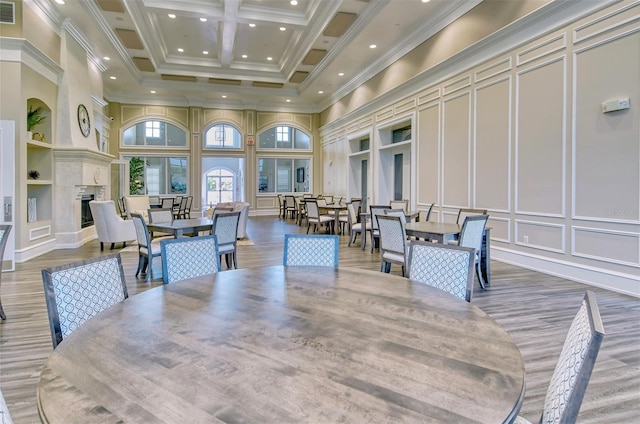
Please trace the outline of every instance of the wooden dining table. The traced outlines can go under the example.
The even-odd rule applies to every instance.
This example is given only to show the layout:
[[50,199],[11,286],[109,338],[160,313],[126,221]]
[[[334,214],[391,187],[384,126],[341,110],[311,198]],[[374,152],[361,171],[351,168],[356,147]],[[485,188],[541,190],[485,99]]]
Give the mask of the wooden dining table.
[[148,223],[147,225],[149,232],[159,232],[173,234],[176,239],[184,236],[184,234],[196,234],[202,231],[211,232],[214,223],[210,217],[204,217],[201,218],[175,219],[169,222]]
[[[442,222],[427,221],[421,222],[407,223],[405,227],[406,235],[442,243],[459,236],[462,226],[458,224]],[[485,227],[481,247],[479,264],[481,273],[486,285],[491,285],[490,260],[490,227]]]
[[43,423],[200,423],[223,422],[296,423],[468,422],[487,423],[513,422],[522,406],[526,375],[521,353],[507,332],[482,310],[441,290],[397,276],[353,268],[275,266],[234,270],[160,286],[133,296],[97,315],[68,336],[54,350],[43,367],[37,387],[38,410]]

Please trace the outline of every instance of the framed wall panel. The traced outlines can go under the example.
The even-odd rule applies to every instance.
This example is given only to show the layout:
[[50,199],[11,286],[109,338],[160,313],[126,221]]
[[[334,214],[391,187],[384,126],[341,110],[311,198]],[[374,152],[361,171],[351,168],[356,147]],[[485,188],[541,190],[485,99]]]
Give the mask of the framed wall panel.
[[418,204],[439,203],[438,191],[439,183],[439,169],[440,110],[440,104],[436,104],[432,106],[419,111],[418,116],[418,121],[416,174],[418,184],[417,201]]
[[443,105],[442,144],[442,204],[446,207],[468,207],[470,202],[470,177],[471,173],[470,148],[470,108],[471,96],[468,91],[456,97],[445,100]]
[[550,223],[521,220],[515,220],[515,244],[517,245],[563,254],[565,253],[565,226],[561,224],[554,224]]
[[636,233],[574,226],[572,229],[572,255],[580,257],[598,260],[617,264],[640,267],[640,234]]

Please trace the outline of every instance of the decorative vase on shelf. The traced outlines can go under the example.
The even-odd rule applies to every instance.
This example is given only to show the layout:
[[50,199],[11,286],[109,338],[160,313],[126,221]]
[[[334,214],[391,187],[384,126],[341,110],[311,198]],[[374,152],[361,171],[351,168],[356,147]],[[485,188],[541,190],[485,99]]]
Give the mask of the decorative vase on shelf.
[[36,222],[37,220],[37,207],[36,202],[37,202],[36,198],[28,198],[28,221],[29,223]]

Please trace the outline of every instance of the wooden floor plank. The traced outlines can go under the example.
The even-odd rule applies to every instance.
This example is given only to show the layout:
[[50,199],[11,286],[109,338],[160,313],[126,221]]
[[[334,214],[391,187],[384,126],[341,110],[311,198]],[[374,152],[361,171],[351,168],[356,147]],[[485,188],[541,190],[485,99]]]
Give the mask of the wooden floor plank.
[[[522,352],[527,370],[527,391],[521,415],[534,422],[538,420],[546,390],[568,328],[579,306],[585,290],[590,288],[596,294],[606,333],[579,416],[580,423],[636,423],[640,417],[640,299],[493,261],[491,265],[493,285],[483,292],[476,286],[472,301],[508,330]],[[16,266],[16,271],[2,274],[2,301],[8,320],[0,322],[0,385],[16,424],[39,422],[35,395],[40,369],[52,350],[40,269],[110,253],[108,249],[100,253],[99,242],[93,241],[77,249],[58,250]],[[306,232],[306,227],[298,227],[291,219],[284,221],[274,217],[259,217],[249,219],[248,233],[255,245],[237,247],[239,268],[282,264],[284,233]],[[340,265],[375,270],[380,270],[379,252],[360,249],[359,241],[349,248],[347,235],[340,237]],[[137,252],[128,248],[121,254],[130,296],[162,284],[161,278],[148,282],[134,277],[137,264]],[[160,260],[156,262],[157,276],[161,276]],[[392,273],[400,274],[400,267],[392,267]]]

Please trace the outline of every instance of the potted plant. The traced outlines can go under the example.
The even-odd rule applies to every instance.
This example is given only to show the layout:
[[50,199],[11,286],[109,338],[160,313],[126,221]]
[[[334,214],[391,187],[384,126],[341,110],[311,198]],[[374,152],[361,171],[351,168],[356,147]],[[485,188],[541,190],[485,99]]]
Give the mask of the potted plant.
[[29,106],[29,109],[27,115],[27,133],[30,140],[32,137],[32,132],[33,128],[46,120],[46,116],[42,112],[42,107],[38,107],[34,109],[33,106]]

